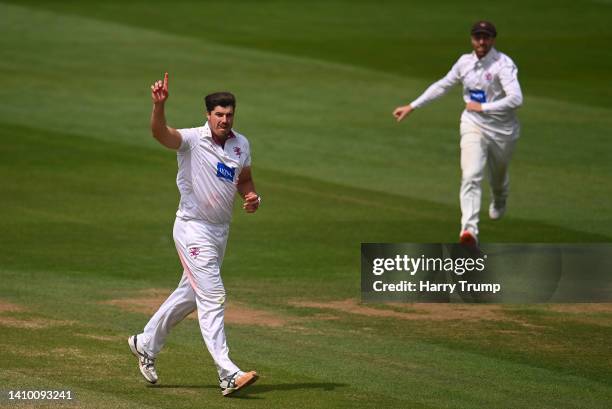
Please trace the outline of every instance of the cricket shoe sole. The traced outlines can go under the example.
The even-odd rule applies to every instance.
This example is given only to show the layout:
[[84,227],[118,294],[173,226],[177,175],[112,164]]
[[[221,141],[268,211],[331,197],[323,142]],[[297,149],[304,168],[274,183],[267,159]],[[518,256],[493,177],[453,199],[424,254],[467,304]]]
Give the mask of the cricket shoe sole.
[[228,396],[256,382],[259,377],[256,371],[251,371],[241,374],[238,372],[231,376],[221,381],[220,385],[222,390],[222,396]]

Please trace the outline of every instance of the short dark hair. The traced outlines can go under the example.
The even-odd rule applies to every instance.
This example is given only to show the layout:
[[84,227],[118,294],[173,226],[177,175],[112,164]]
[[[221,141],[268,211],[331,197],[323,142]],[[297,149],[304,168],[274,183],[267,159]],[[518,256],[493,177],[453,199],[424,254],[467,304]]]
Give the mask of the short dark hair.
[[217,92],[209,94],[205,98],[205,102],[206,108],[209,113],[213,111],[216,106],[226,107],[230,106],[235,109],[236,101],[235,97],[232,93],[228,92]]

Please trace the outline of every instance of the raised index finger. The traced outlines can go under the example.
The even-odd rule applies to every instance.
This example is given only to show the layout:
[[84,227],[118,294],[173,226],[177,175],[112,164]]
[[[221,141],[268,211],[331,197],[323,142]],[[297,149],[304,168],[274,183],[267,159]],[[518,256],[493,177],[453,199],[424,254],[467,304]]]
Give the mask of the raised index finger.
[[164,76],[163,87],[164,91],[168,91],[168,73],[166,72]]

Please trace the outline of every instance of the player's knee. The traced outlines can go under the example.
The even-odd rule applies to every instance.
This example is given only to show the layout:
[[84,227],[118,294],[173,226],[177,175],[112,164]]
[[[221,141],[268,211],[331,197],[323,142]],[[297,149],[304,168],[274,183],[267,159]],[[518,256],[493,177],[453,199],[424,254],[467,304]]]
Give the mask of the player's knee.
[[198,295],[204,300],[218,304],[224,304],[226,299],[226,292],[222,283],[219,279],[218,281],[198,283]]
[[462,178],[462,182],[472,181],[473,180],[479,182],[483,179],[485,168],[479,164],[474,163],[470,163],[466,164],[462,163],[461,170]]
[[464,172],[462,176],[462,185],[466,187],[478,187],[482,181],[482,173],[476,172]]
[[220,269],[217,263],[214,263],[205,261],[200,263],[195,264],[192,271],[197,278],[202,281],[215,283],[220,281]]
[[222,305],[225,304],[226,298],[226,294],[225,290],[223,288],[219,289],[210,289],[207,291],[203,293],[203,297],[208,301],[213,303]]

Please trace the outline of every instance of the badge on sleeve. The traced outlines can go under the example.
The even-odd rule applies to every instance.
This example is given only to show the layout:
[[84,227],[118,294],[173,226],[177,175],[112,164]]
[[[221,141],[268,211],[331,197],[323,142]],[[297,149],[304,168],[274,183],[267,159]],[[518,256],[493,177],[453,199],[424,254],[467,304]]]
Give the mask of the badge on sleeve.
[[470,95],[470,100],[476,102],[482,103],[486,103],[486,95],[484,90],[474,90],[470,89],[469,91]]

